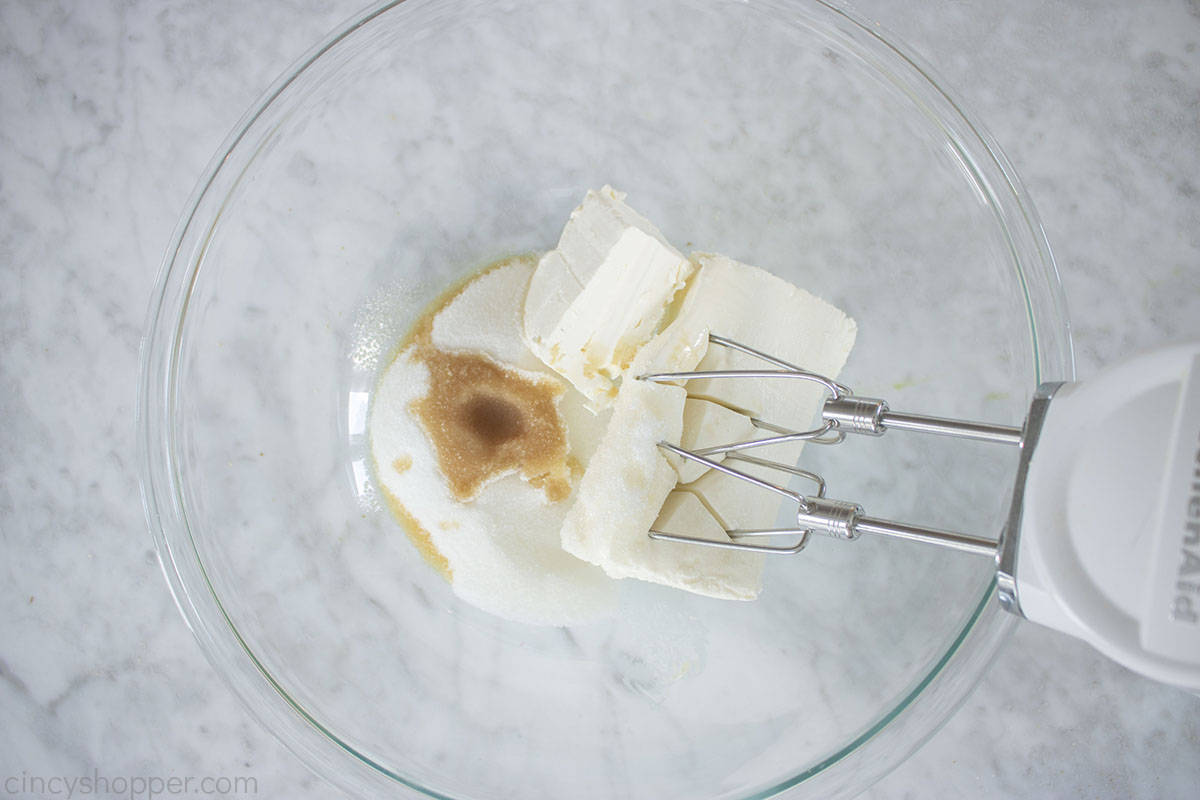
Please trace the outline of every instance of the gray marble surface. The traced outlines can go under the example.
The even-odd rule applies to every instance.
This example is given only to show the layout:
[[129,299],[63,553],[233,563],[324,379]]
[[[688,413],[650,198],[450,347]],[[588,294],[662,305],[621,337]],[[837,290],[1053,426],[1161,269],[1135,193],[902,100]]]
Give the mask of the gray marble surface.
[[[262,797],[325,797],[337,795],[251,720],[206,662],[179,617],[161,577],[138,499],[132,421],[138,346],[147,299],[174,222],[205,162],[245,108],[299,54],[360,4],[350,2],[0,2],[0,547],[0,779],[40,776],[252,776]],[[1036,201],[1060,266],[1072,313],[1080,376],[1147,345],[1200,335],[1200,9],[1183,1],[1142,4],[933,2],[904,8],[877,0],[856,3],[923,55],[1003,145]],[[1134,677],[1079,643],[1026,624],[954,718],[912,758],[868,791],[866,797],[1193,797],[1200,793],[1200,699]],[[0,796],[37,796],[11,781],[0,785]]]

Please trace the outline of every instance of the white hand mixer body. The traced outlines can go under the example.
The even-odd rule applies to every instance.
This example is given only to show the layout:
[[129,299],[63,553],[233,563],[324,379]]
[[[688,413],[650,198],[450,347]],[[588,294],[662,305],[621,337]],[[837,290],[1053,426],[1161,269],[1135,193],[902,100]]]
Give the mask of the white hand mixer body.
[[1121,664],[1157,680],[1200,691],[1200,343],[1159,350],[1119,363],[1086,382],[1042,387],[1034,407],[1044,409],[1037,433],[1027,424],[1022,456],[1024,501],[1016,503],[999,550],[1001,600],[1005,607],[1029,619],[1081,638]]
[[[829,393],[818,429],[796,432],[755,421],[776,436],[694,451],[661,442],[663,449],[789,497],[798,503],[797,526],[784,529],[727,531],[731,540],[722,542],[652,531],[653,539],[780,553],[800,552],[814,533],[852,540],[862,533],[897,536],[995,557],[999,600],[1006,610],[1081,639],[1124,666],[1157,680],[1200,692],[1200,341],[1161,349],[1118,363],[1085,382],[1040,385],[1023,428],[1018,428],[893,412],[883,400],[854,396],[847,387],[715,334],[709,341],[762,359],[778,369],[644,375],[643,380],[684,381],[694,378],[793,378],[821,383]],[[858,504],[825,499],[820,477],[794,467],[747,456],[744,451],[784,441],[838,442],[848,433],[879,435],[893,428],[1017,445],[1020,455],[1010,514],[998,541],[869,517]],[[739,459],[817,481],[817,495],[807,496],[756,478],[731,466]],[[783,535],[800,538],[788,547],[750,543],[751,538]],[[709,457],[726,453],[724,463]]]

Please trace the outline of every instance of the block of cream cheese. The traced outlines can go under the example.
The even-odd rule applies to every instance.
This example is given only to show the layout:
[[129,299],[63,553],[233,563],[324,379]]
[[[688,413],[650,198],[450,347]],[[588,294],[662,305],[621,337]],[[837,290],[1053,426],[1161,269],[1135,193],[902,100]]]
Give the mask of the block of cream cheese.
[[[843,367],[856,338],[856,323],[833,305],[764,270],[717,254],[693,253],[692,259],[698,268],[672,327],[718,334],[827,377],[835,378]],[[687,385],[688,396],[711,399],[759,419],[796,430],[812,428],[824,396],[824,389],[816,383],[788,378],[742,379],[690,380]],[[696,370],[773,369],[762,361],[721,346],[709,347]],[[755,450],[754,455],[795,465],[803,445],[802,441]],[[755,438],[773,435],[761,430]]]
[[[696,495],[723,530],[776,528],[778,523],[795,525],[795,518],[780,519],[780,499],[764,490],[746,482],[711,469],[698,479],[679,488]],[[733,459],[727,459],[725,463],[732,468],[769,482],[786,487],[790,482],[788,475],[780,471]],[[803,493],[815,493],[816,487],[812,484],[801,484],[796,488]],[[763,450],[756,455],[765,458],[769,456],[769,451]],[[797,510],[789,506],[789,513]]]
[[598,192],[589,191],[582,204],[573,211],[556,248],[543,256],[529,286],[524,305],[524,336],[529,349],[582,393],[595,410],[612,405],[623,372],[629,368],[638,350],[656,333],[667,308],[694,269],[693,264],[667,242],[657,228],[623,202],[625,195],[606,186]]
[[[761,586],[761,555],[651,540],[648,535],[679,478],[675,467],[657,446],[658,441],[679,441],[685,396],[683,387],[627,380],[618,396],[609,425],[579,485],[575,502],[562,523],[562,546],[567,552],[603,568],[613,578],[636,578],[724,599],[754,599]],[[722,529],[701,507],[689,505],[682,509],[669,509],[671,530],[678,532],[700,526],[709,536],[725,537]]]
[[[761,591],[763,555],[739,551],[721,550],[698,545],[664,542],[654,542],[657,546],[674,544],[688,552],[676,556],[679,560],[676,566],[676,586],[699,594],[726,599],[754,600]],[[676,490],[670,493],[664,502],[654,523],[655,530],[715,541],[729,541],[724,528],[694,493]],[[720,559],[721,570],[710,572],[713,559]],[[688,559],[704,560],[706,564],[689,564]]]
[[[673,327],[706,329],[835,380],[856,339],[856,323],[834,306],[765,271],[717,254],[694,253],[691,258],[699,266]],[[713,399],[764,420],[797,430],[811,428],[823,398],[823,388],[810,382],[782,379],[717,379],[689,381],[687,385],[688,395]],[[780,505],[755,486],[710,470],[687,485],[688,490],[698,495],[725,529],[775,527]],[[697,366],[697,370],[758,369],[771,367],[756,359],[720,346],[711,346]],[[798,463],[803,441],[756,448],[747,454],[791,465]],[[787,485],[786,474],[735,460],[729,465],[767,481]],[[774,434],[757,429],[750,438],[762,438]],[[815,486],[803,484],[800,491],[815,491]]]
[[[574,505],[564,521],[562,536],[565,550],[602,567],[612,577],[634,577],[720,598],[753,599],[761,586],[762,555],[651,540],[646,533],[651,525],[674,532],[721,537],[727,527],[772,527],[781,504],[764,490],[712,470],[677,491],[663,465],[672,465],[657,447],[657,441],[699,442],[726,435],[716,428],[730,423],[730,416],[691,413],[688,418],[702,429],[685,431],[685,406],[689,397],[796,428],[808,427],[823,397],[818,386],[789,379],[720,379],[689,381],[685,388],[634,380],[641,373],[762,367],[761,363],[725,348],[705,345],[711,331],[832,377],[839,372],[854,342],[856,325],[837,308],[762,270],[719,255],[701,254],[693,257],[698,267],[670,324],[640,350],[620,387],[610,424],[580,484]],[[766,447],[754,454],[794,465],[801,443]],[[695,477],[687,468],[675,464],[675,476]],[[748,429],[744,424],[729,426],[737,439]],[[782,484],[780,475],[762,475]]]
[[[761,587],[761,555],[652,540],[648,535],[677,483],[681,465],[657,446],[659,441],[682,442],[686,393],[682,386],[634,380],[632,376],[644,373],[691,370],[704,355],[708,332],[686,321],[686,327],[672,324],[644,346],[629,369],[630,377],[621,384],[608,426],[580,482],[574,504],[563,521],[562,542],[565,551],[602,567],[608,575],[618,578],[638,578],[718,598],[747,600],[756,597]],[[710,535],[727,538],[717,522],[699,506],[684,498],[667,510],[673,533],[697,524]]]
[[[680,446],[691,451],[747,440],[755,437],[757,430],[748,416],[711,401],[689,397],[684,404]],[[690,483],[700,478],[709,468],[695,461],[683,460],[678,465],[679,482],[685,484]],[[716,454],[708,457],[719,462],[724,459],[724,454]]]

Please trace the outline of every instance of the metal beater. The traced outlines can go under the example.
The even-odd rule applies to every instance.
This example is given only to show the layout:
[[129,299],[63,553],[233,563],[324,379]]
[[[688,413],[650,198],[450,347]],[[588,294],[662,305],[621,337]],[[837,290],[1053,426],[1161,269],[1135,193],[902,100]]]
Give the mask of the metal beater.
[[[870,517],[859,504],[825,498],[825,481],[814,473],[774,461],[744,455],[744,451],[787,442],[804,441],[827,445],[841,442],[847,433],[881,436],[890,429],[915,431],[1018,446],[1023,442],[1020,428],[892,411],[885,400],[857,396],[844,385],[730,339],[710,333],[709,344],[736,350],[772,365],[775,370],[732,370],[645,374],[639,379],[656,382],[684,381],[703,378],[790,379],[817,383],[829,393],[821,409],[822,424],[812,430],[792,431],[765,420],[753,419],[754,426],[777,435],[690,451],[667,442],[658,443],[662,449],[790,499],[798,505],[797,526],[786,528],[725,530],[732,541],[724,542],[651,530],[651,538],[723,548],[793,555],[803,550],[814,533],[841,539],[854,539],[864,532],[931,543],[978,554],[995,555],[998,542],[977,536]],[[709,457],[725,453],[727,461],[741,461],[810,479],[819,487],[815,495],[805,495],[753,476]],[[791,546],[755,544],[735,540],[785,535],[800,536]]]

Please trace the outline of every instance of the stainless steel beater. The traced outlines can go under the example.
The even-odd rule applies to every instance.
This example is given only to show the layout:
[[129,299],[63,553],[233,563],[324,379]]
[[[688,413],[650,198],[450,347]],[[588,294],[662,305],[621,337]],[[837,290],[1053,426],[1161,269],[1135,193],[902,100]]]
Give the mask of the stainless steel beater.
[[[975,536],[866,516],[862,507],[856,503],[826,499],[824,479],[814,473],[774,461],[743,455],[746,450],[802,440],[826,445],[841,442],[847,433],[880,436],[889,429],[916,431],[1017,446],[1022,444],[1022,428],[892,411],[885,400],[857,396],[844,385],[730,339],[710,333],[709,343],[747,354],[774,366],[775,370],[731,370],[646,374],[640,380],[666,382],[716,378],[789,379],[814,382],[829,392],[821,411],[822,424],[812,430],[792,431],[756,417],[754,425],[777,435],[690,451],[664,441],[658,446],[679,456],[780,495],[798,503],[797,526],[786,528],[725,530],[731,540],[785,535],[800,536],[791,546],[766,545],[735,541],[723,542],[651,530],[651,538],[715,547],[792,555],[804,549],[813,533],[844,539],[854,539],[863,532],[937,544],[977,554],[995,555],[998,541]],[[741,461],[810,479],[819,486],[816,495],[805,495],[758,478],[709,457],[726,454],[726,461]]]
[[[885,400],[858,396],[842,384],[725,337],[709,335],[710,344],[738,351],[770,365],[773,369],[702,371],[648,374],[638,379],[659,382],[684,382],[695,379],[788,379],[816,383],[826,391],[817,428],[795,431],[766,420],[751,420],[771,436],[695,450],[660,441],[659,448],[795,502],[796,525],[784,528],[726,530],[728,542],[651,530],[649,536],[657,540],[774,554],[794,554],[803,550],[814,533],[851,541],[866,533],[929,543],[995,558],[999,602],[1005,610],[1081,638],[1118,662],[1155,679],[1200,691],[1200,342],[1164,348],[1126,361],[1083,383],[1046,383],[1038,387],[1023,426],[1017,427],[892,411]],[[828,499],[821,476],[792,465],[748,455],[746,451],[796,440],[835,445],[849,434],[880,436],[889,430],[907,430],[1018,447],[1019,461],[1008,517],[997,540],[868,516],[859,503]],[[747,473],[730,462],[755,465],[813,481],[817,491],[806,495]],[[747,540],[775,536],[796,537],[789,545],[761,544]]]

